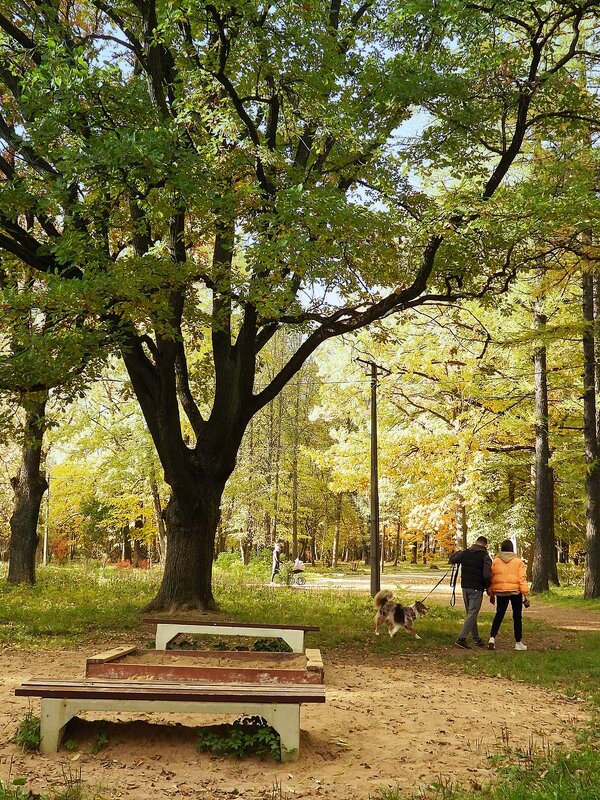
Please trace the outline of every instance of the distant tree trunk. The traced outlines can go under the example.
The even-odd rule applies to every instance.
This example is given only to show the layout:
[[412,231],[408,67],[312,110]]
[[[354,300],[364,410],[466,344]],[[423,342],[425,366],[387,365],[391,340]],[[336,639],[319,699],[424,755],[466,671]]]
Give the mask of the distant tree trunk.
[[[551,483],[549,465],[548,393],[547,386],[547,353],[545,344],[540,340],[535,348],[533,357],[534,367],[535,429],[535,542],[532,569],[532,592],[541,592],[549,590],[549,581],[555,558],[555,545],[553,539]],[[535,316],[535,327],[538,334],[543,335],[548,318],[536,309]]]
[[337,567],[338,561],[338,553],[340,534],[342,514],[342,503],[343,493],[340,492],[336,498],[336,513],[334,534],[332,548],[332,567]]
[[216,559],[220,553],[225,552],[226,548],[227,536],[227,528],[221,516],[217,529],[215,539],[215,545],[213,557]]
[[132,566],[138,568],[143,558],[142,549],[142,545],[138,539],[134,539],[132,543]]
[[[594,368],[594,375],[595,397],[596,425],[596,439],[600,447],[600,405],[599,401],[600,395],[600,369]],[[593,317],[595,325],[600,319],[600,277],[594,276],[592,281],[593,291]],[[594,327],[594,359],[595,365],[600,365],[600,336],[596,335]]]
[[[271,402],[268,407],[268,430],[267,435],[268,439],[267,456],[267,479],[266,477],[267,489],[266,493],[269,505],[271,504],[274,467],[274,406]],[[270,509],[268,507],[265,511],[265,541],[269,546],[272,542],[272,521]]]
[[558,544],[555,533],[555,476],[553,467],[549,467],[549,495],[550,505],[549,516],[551,528],[550,533],[550,541],[552,545],[549,562],[549,579],[552,584],[556,586],[560,585],[557,566],[558,562]]
[[316,531],[316,523],[309,527],[307,522],[307,533],[309,537],[309,542],[310,560],[313,565],[317,559],[316,544],[315,529]]
[[159,556],[161,561],[164,562],[167,548],[167,538],[162,506],[157,482],[155,476],[151,474],[150,481],[150,486],[153,502],[155,517],[155,521],[159,546]]
[[34,395],[25,395],[21,403],[25,411],[24,439],[21,454],[20,473],[11,480],[14,491],[14,504],[10,522],[11,536],[9,546],[9,567],[7,580],[9,584],[35,583],[35,563],[38,540],[37,528],[41,502],[48,485],[46,478],[40,472],[42,453],[42,444],[46,426],[45,410],[49,392],[41,392]]
[[[246,531],[239,544],[241,561],[244,566],[248,565],[250,561],[250,557],[255,539],[255,516],[252,498],[248,498],[246,516]],[[254,465],[254,421],[251,420],[248,430],[249,452],[249,461],[250,465]]]
[[584,583],[584,597],[588,599],[600,597],[600,472],[598,440],[596,433],[596,402],[595,391],[596,379],[595,356],[593,277],[589,274],[583,274],[583,317],[586,324],[583,337],[584,371],[584,437],[586,469],[586,533],[587,553]]
[[516,497],[515,490],[515,481],[513,473],[509,473],[507,477],[508,502],[510,507],[514,505]]
[[[274,542],[278,537],[279,512],[280,492],[281,447],[283,411],[283,394],[279,394],[277,401],[277,421],[275,445],[275,471],[274,482],[273,517],[272,534]],[[288,550],[288,541],[285,548],[286,556],[289,555]]]
[[401,529],[401,525],[400,521],[397,521],[396,526],[396,536],[394,558],[394,563],[393,561],[394,566],[398,566],[398,561],[403,557],[400,551],[401,545],[400,543],[401,541],[400,533]]
[[468,531],[467,517],[465,501],[461,491],[459,489],[456,502],[457,526],[457,531],[459,535],[462,549],[466,549],[468,545],[467,541]]

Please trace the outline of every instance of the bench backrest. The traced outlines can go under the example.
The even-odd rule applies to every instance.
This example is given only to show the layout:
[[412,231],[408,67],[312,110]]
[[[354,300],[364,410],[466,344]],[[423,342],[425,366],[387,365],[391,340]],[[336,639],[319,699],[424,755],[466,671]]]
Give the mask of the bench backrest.
[[156,617],[151,617],[143,616],[142,621],[149,624],[173,624],[200,625],[220,627],[251,628],[260,628],[280,630],[292,630],[317,631],[321,630],[318,626],[304,625],[280,624],[245,622],[236,622],[228,620],[219,620],[199,618],[170,616]]

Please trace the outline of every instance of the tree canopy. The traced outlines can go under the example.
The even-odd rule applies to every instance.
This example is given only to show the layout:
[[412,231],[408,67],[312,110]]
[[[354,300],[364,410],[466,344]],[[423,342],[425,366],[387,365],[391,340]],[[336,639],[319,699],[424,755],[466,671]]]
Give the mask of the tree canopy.
[[[397,312],[428,303],[470,298],[504,290],[519,268],[557,245],[547,241],[556,201],[531,166],[538,143],[589,131],[598,102],[581,81],[582,64],[593,57],[592,39],[599,1],[539,3],[375,2],[204,3],[197,0],[90,0],[35,2],[10,0],[0,14],[0,141],[0,246],[4,305],[12,310],[26,285],[31,308],[77,333],[74,363],[87,354],[120,352],[173,494],[167,512],[169,543],[164,582],[154,607],[210,605],[212,551],[221,497],[249,420],[281,391],[321,343]],[[264,387],[254,383],[265,344],[284,326],[299,331],[298,346]],[[577,209],[591,196],[585,176],[577,184]],[[574,234],[586,226],[581,213],[572,224]]]

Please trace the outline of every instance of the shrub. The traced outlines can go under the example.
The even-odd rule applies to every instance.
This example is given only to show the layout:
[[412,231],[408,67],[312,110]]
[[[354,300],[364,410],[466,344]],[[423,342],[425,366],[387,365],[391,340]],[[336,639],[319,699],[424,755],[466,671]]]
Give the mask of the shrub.
[[262,717],[256,716],[242,717],[229,725],[212,726],[200,731],[196,748],[201,752],[207,751],[219,754],[243,756],[249,753],[256,755],[270,755],[276,760],[280,760],[280,742],[279,735]]
[[40,718],[34,715],[32,711],[28,710],[23,720],[18,726],[11,740],[16,743],[25,751],[32,751],[39,750],[41,736],[40,729]]

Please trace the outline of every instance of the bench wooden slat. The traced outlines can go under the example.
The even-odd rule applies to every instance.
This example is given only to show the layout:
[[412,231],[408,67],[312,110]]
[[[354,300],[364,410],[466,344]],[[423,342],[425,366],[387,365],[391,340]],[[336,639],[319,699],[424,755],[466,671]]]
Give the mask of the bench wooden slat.
[[124,647],[119,647],[112,650],[97,654],[86,659],[86,663],[107,663],[130,654],[136,652],[137,648],[136,646],[122,646]]
[[257,684],[187,684],[156,682],[104,681],[90,680],[52,681],[30,680],[15,688],[15,694],[19,696],[32,696],[81,699],[86,698],[129,699],[139,698],[147,701],[164,700],[222,702],[288,703],[292,704],[315,703],[325,703],[325,693],[323,685],[313,684],[294,685],[290,684],[265,685]]

